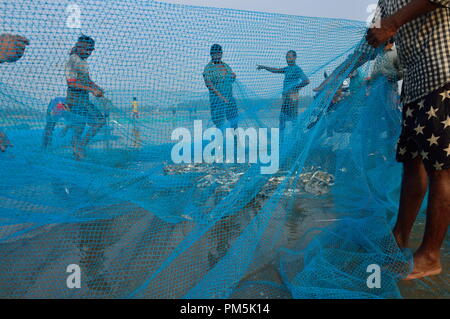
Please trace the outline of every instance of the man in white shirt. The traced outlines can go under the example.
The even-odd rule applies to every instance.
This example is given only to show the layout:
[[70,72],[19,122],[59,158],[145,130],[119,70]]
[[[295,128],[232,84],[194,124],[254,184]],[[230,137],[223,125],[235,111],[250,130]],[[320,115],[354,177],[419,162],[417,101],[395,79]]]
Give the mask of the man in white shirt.
[[[84,157],[84,148],[88,143],[106,123],[105,116],[89,101],[89,92],[98,97],[103,97],[103,90],[91,80],[87,60],[95,48],[95,41],[91,38],[87,36],[81,36],[71,52],[70,57],[66,65],[66,78],[68,86],[66,102],[73,116],[74,122],[73,128],[74,132],[72,142],[74,157],[78,160]],[[83,139],[81,136],[87,123],[91,127]]]

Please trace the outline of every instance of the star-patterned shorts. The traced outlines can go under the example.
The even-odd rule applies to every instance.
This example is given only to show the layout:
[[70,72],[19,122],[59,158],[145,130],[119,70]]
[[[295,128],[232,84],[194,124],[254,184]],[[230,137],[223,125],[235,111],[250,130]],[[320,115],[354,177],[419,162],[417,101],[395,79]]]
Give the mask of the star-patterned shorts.
[[444,170],[450,168],[450,83],[431,93],[422,99],[408,104],[403,107],[403,117],[402,132],[398,142],[397,151],[397,161],[404,162],[414,159],[419,156],[421,157],[425,166],[429,170]]

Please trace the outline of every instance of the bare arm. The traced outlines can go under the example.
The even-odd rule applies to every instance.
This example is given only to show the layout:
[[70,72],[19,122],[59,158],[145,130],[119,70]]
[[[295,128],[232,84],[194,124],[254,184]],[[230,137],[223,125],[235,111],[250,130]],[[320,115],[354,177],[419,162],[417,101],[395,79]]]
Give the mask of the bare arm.
[[296,90],[300,90],[301,88],[305,87],[310,84],[310,81],[308,77],[302,72],[302,77],[301,75],[302,82],[300,82],[297,86],[296,85],[294,89]]
[[84,90],[90,92],[96,96],[99,97],[103,96],[103,90],[97,85],[92,81],[89,79],[86,81],[79,81],[72,79],[68,81],[68,86],[72,88]]
[[[396,34],[401,26],[417,18],[422,15],[432,11],[443,5],[448,5],[448,1],[444,0],[412,0],[409,4],[395,13],[395,14],[382,19],[381,18],[380,27],[374,27],[369,30],[366,36],[367,43],[372,47],[376,48],[385,43]],[[353,55],[352,55],[331,74],[315,91],[321,91],[324,86],[341,74],[351,66]],[[364,53],[360,55],[351,72],[363,65],[368,61],[374,59],[376,55]],[[365,43],[361,46],[364,47]]]
[[409,22],[440,7],[449,5],[448,1],[442,0],[412,0],[410,3],[398,11],[396,13],[381,20],[379,28],[374,28],[370,29],[366,37],[368,43],[372,46],[376,48],[383,44],[395,35],[398,31],[400,27]]
[[[319,87],[315,88],[314,91],[317,92],[321,91],[327,84],[341,76],[351,67],[350,73],[351,73],[363,65],[370,60],[372,60],[377,56],[372,53],[360,53],[358,49],[346,59],[346,60],[333,71],[331,75],[326,78]],[[356,55],[360,55],[357,61],[352,65]],[[364,47],[364,45],[361,46]]]
[[285,72],[284,68],[276,68],[270,67],[259,65],[257,66],[257,70],[266,70],[272,73],[276,73],[280,74],[285,73]]
[[223,100],[227,103],[228,102],[226,98],[218,91],[212,82],[208,80],[204,77],[205,84],[207,88],[217,96]]

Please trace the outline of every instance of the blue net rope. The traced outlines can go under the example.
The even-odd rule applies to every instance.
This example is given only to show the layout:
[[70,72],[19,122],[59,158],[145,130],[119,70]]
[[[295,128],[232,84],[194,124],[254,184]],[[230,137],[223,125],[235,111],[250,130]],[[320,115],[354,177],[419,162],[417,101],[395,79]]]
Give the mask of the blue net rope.
[[[15,1],[4,3],[1,24],[4,32],[21,34],[32,41],[24,57],[18,63],[1,65],[0,92],[0,128],[15,146],[0,155],[0,296],[12,298],[82,298],[86,297],[119,298],[398,298],[402,296],[398,283],[411,269],[411,253],[399,250],[391,233],[398,205],[401,168],[395,161],[395,148],[400,128],[401,115],[397,91],[385,76],[362,82],[349,73],[360,57],[354,53],[367,29],[363,22],[175,5],[151,1],[121,0],[110,2],[91,0],[77,1],[78,8],[68,1]],[[194,141],[195,129],[205,130],[215,127],[253,129],[267,140],[268,155],[279,154],[277,169],[269,174],[263,173],[269,164],[262,157],[250,162],[251,147],[245,140],[237,141],[246,147],[243,161],[175,163],[173,153],[178,141],[172,138],[177,128],[193,133],[185,149],[207,148],[208,140]],[[104,98],[90,95],[85,114],[67,106],[67,63],[72,49],[82,33],[95,39],[95,49],[88,61],[91,78],[105,91]],[[297,62],[310,82],[298,94],[298,116],[287,123],[279,142],[271,128],[279,128],[283,92],[293,87],[283,87],[283,75],[255,69],[258,64],[286,67],[285,55],[290,49],[297,52]],[[210,46],[217,42],[223,47],[223,59],[236,75],[224,103],[209,95],[203,74],[210,59]],[[66,284],[69,264],[80,265],[82,276],[81,289],[69,289]],[[324,81],[324,71],[330,72],[347,60],[349,64],[319,94],[312,90]],[[368,288],[368,265],[379,265],[382,275],[382,288]],[[98,131],[80,153],[73,145],[74,134],[87,135],[93,127]],[[422,286],[438,295],[449,288],[445,277]],[[360,80],[371,75],[371,62],[358,69]],[[229,115],[231,99],[235,102],[235,113]],[[260,129],[273,132],[266,137]]]

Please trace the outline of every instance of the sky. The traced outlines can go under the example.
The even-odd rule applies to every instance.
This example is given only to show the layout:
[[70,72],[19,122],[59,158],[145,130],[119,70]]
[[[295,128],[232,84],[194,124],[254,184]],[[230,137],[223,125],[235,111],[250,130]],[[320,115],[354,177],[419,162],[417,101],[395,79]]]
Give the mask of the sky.
[[320,17],[325,17],[366,21],[368,16],[371,14],[367,12],[368,5],[376,4],[378,0],[165,0],[163,2],[202,6],[209,6],[223,8],[228,8],[244,10],[257,11],[298,15]]

